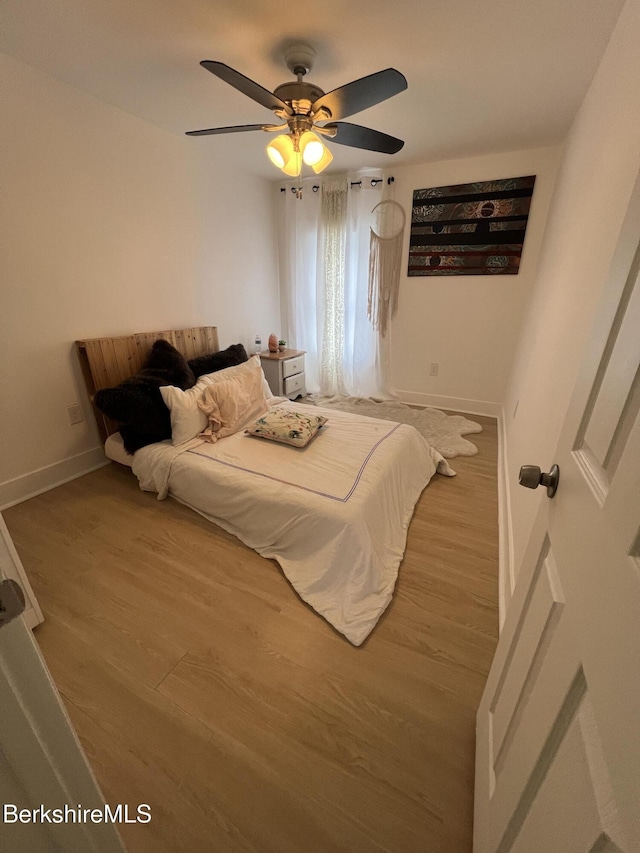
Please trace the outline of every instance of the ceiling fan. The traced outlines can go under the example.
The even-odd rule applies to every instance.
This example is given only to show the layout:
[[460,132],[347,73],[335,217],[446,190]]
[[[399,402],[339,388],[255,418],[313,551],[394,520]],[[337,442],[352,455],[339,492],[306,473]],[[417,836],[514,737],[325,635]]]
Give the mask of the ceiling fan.
[[316,173],[321,172],[333,159],[331,152],[324,145],[318,134],[342,145],[390,154],[398,152],[404,145],[403,141],[387,134],[340,120],[377,104],[407,89],[406,78],[395,69],[389,68],[359,79],[326,93],[317,86],[303,79],[312,67],[315,51],[309,45],[299,44],[287,48],[284,56],[287,66],[298,79],[278,86],[273,93],[222,62],[203,60],[200,64],[210,72],[266,108],[271,109],[283,123],[277,124],[256,124],[204,129],[186,132],[189,137],[261,130],[269,132],[287,131],[268,143],[267,152],[272,162],[286,174],[295,177],[299,176],[303,162],[311,166]]

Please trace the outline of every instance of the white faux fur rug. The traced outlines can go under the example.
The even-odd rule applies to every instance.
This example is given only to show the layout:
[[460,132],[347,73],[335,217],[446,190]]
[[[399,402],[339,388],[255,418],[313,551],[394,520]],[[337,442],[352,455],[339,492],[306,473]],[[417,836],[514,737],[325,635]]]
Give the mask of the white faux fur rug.
[[471,456],[478,453],[477,447],[461,436],[482,431],[481,425],[460,415],[448,415],[439,410],[431,408],[414,408],[400,402],[390,401],[377,402],[371,399],[352,397],[329,397],[309,396],[298,401],[307,404],[337,409],[375,418],[413,425],[432,446],[446,458],[452,458],[456,456]]

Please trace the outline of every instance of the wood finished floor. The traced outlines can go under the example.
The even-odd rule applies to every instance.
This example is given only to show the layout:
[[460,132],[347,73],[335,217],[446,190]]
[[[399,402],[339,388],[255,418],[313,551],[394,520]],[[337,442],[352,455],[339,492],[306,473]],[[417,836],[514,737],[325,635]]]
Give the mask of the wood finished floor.
[[131,853],[467,853],[472,846],[475,715],[497,639],[497,548],[496,421],[476,416],[485,431],[468,437],[480,448],[477,456],[452,460],[457,478],[435,477],[423,493],[413,519],[393,601],[363,647],[355,648],[298,599],[278,568],[185,507],[140,491],[132,473],[113,464],[5,511],[4,516],[46,618],[35,634],[108,802],[152,805],[152,823],[120,829]]

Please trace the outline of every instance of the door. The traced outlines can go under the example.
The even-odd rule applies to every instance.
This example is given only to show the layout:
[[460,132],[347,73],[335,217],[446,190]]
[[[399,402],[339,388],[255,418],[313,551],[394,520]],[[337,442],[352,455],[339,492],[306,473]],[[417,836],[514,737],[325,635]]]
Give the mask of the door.
[[640,179],[635,189],[565,421],[553,463],[560,467],[559,488],[553,499],[542,501],[478,713],[477,726],[474,853],[636,853],[640,848],[640,492],[640,248]]
[[[49,823],[47,817],[24,823],[18,819],[18,810],[27,809],[76,807],[104,809],[104,801],[32,634],[23,617],[19,616],[8,624],[0,625],[0,810],[0,849],[18,853],[124,853],[124,848],[113,825],[101,823]],[[12,565],[14,550],[7,535],[0,537],[0,581],[17,574],[17,567]]]

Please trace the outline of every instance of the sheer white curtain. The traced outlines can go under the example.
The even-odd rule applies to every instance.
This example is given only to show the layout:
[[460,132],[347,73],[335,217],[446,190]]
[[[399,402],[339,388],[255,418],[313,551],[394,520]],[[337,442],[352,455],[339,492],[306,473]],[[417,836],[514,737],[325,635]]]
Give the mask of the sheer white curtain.
[[325,394],[348,394],[345,382],[345,333],[346,329],[345,304],[345,257],[346,249],[348,184],[346,178],[322,182],[321,191],[321,215],[320,230],[323,236],[320,267],[323,267],[318,304],[322,327],[320,370],[320,393]]
[[[325,395],[343,394],[352,396],[389,398],[387,340],[381,341],[367,316],[369,246],[372,209],[382,196],[381,190],[365,190],[351,187],[350,177],[319,180],[314,178],[301,181],[302,197],[298,199],[288,186],[276,202],[279,206],[279,257],[284,336],[290,345],[307,350],[306,375],[308,390]],[[320,187],[315,193],[312,186]]]

